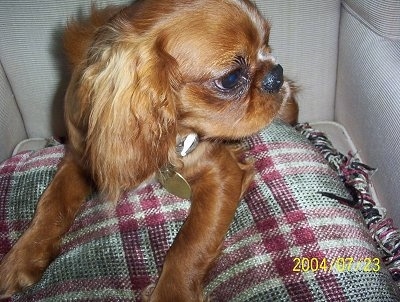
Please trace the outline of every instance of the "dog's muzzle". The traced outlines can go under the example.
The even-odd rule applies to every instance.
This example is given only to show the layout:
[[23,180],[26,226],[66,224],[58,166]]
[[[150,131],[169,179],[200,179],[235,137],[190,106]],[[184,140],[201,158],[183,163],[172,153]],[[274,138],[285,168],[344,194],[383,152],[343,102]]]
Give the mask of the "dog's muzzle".
[[284,82],[283,74],[283,70],[282,65],[278,64],[273,67],[273,68],[265,77],[262,82],[262,89],[267,92],[270,93],[275,93],[279,91],[282,86]]

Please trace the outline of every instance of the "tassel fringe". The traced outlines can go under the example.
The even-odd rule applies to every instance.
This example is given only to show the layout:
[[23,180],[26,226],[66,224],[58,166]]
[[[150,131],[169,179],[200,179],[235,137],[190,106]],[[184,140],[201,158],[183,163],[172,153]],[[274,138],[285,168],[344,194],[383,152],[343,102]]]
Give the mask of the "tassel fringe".
[[383,261],[396,282],[400,282],[400,230],[394,226],[393,220],[387,217],[385,209],[377,207],[371,195],[370,184],[370,180],[376,170],[360,162],[356,154],[350,153],[346,156],[336,150],[330,141],[324,133],[314,129],[307,123],[302,123],[295,126],[296,130],[308,139],[321,153],[328,162],[331,167],[337,172],[340,178],[352,196],[352,200],[326,192],[318,192],[323,196],[331,198],[360,210],[365,220],[367,226],[381,254]]

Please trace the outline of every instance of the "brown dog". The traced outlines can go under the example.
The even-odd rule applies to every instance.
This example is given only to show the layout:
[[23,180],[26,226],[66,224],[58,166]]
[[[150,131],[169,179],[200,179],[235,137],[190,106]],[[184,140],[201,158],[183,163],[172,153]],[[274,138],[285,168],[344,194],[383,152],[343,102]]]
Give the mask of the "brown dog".
[[121,192],[137,187],[152,178],[161,171],[169,170],[169,177],[178,177],[183,184],[189,183],[192,203],[189,215],[168,253],[159,280],[155,286],[150,286],[145,297],[148,301],[203,301],[202,284],[210,266],[217,257],[226,232],[233,218],[238,202],[252,180],[253,171],[252,164],[242,161],[241,152],[225,142],[254,134],[273,120],[277,116],[293,124],[297,117],[297,106],[289,83],[283,79],[282,69],[270,53],[268,42],[270,26],[249,0],[141,0],[127,7],[113,7],[94,12],[86,23],[70,23],[65,36],[65,47],[72,66],[72,76],[66,96],[65,113],[69,138],[68,150],[54,179],[39,201],[33,222],[0,264],[0,289],[3,296],[8,296],[38,281],[49,264],[58,254],[60,241],[71,225],[85,198],[93,188],[100,191],[106,199],[116,201]]

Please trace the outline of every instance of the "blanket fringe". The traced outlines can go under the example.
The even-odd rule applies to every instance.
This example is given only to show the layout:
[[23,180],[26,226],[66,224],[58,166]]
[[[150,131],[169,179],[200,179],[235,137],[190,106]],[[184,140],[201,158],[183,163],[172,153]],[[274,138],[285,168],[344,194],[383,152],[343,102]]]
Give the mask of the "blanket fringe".
[[326,192],[318,192],[322,195],[339,201],[360,210],[363,216],[367,226],[382,256],[382,259],[395,281],[400,282],[400,230],[394,226],[393,220],[387,217],[385,209],[376,206],[376,204],[371,194],[370,180],[376,170],[361,162],[356,154],[350,153],[346,156],[335,149],[330,141],[324,133],[314,129],[307,123],[302,123],[295,126],[296,130],[308,139],[321,153],[328,162],[331,167],[337,172],[340,178],[352,196],[352,200]]

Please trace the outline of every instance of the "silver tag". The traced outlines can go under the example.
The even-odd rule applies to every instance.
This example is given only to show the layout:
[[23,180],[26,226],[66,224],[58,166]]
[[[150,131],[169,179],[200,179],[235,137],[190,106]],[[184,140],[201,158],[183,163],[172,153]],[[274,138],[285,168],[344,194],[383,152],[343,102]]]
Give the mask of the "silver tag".
[[192,194],[190,185],[182,175],[174,170],[172,167],[166,167],[158,173],[158,179],[162,186],[170,193],[178,197],[185,199],[190,199]]
[[178,142],[176,148],[176,152],[182,157],[184,157],[191,152],[196,148],[199,142],[199,138],[197,134],[195,133],[191,133],[185,137]]

